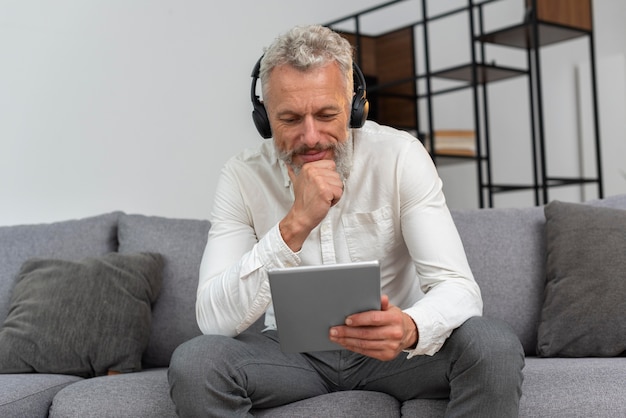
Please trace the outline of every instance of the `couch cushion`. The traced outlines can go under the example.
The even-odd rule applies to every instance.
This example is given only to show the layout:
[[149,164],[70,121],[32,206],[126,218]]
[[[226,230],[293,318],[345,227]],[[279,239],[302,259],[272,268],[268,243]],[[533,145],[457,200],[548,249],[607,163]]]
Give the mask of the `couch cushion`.
[[403,403],[401,411],[403,417],[435,418],[444,418],[448,403],[448,399],[413,399],[415,400],[410,400]]
[[536,333],[543,297],[545,256],[544,228],[544,217],[542,207],[525,208],[473,209],[451,211],[464,245],[468,260],[476,280],[481,288],[484,304],[484,316],[502,319],[509,323],[521,341],[527,354],[533,354],[536,346]]
[[602,199],[597,199],[587,202],[594,206],[607,207],[611,208],[626,209],[626,193],[617,195],[609,196]]
[[542,356],[563,356],[572,357],[595,356],[614,356],[626,353],[626,210],[554,201],[545,206],[546,223],[547,257],[545,297],[538,333],[538,354]]
[[175,407],[169,396],[169,387],[167,379],[167,369],[153,369],[136,373],[113,376],[106,376],[85,380],[66,387],[54,397],[49,417],[76,418],[128,417],[139,418],[167,417],[176,418]]
[[73,260],[102,255],[117,249],[117,220],[119,212],[106,214],[77,220],[72,220],[48,224],[9,226],[0,227],[0,322],[4,321],[7,314],[10,295],[19,270],[24,262],[29,258],[38,257],[59,258]]
[[66,386],[81,379],[80,377],[65,375],[37,374],[22,374],[8,375],[0,375],[0,417],[7,418],[40,417],[46,417],[53,399],[56,393]]
[[148,342],[151,320],[151,304],[156,300],[161,284],[163,261],[160,255],[147,253],[127,254],[111,253],[101,257],[74,261],[51,259],[31,259],[25,262],[20,272],[12,294],[10,311],[0,331],[0,373],[25,373],[32,372],[70,374],[85,377],[104,375],[111,371],[123,373],[141,370],[142,354]]
[[581,417],[610,418],[626,416],[626,378],[626,358],[541,358],[531,357],[526,359],[520,406],[520,417],[541,417],[560,418]]
[[357,418],[367,417],[386,418],[400,417],[400,402],[393,397],[384,393],[364,391],[345,391],[331,393],[300,401],[279,407],[267,409],[258,409],[252,411],[255,417],[290,418],[307,418],[311,417],[322,418],[326,417],[331,418],[341,417],[346,418],[352,417]]
[[[520,417],[542,417],[559,418],[582,417],[609,418],[626,416],[626,399],[623,395],[626,391],[626,358],[601,359],[597,358],[549,358],[527,357],[524,372],[524,379],[520,404]],[[403,416],[438,418],[443,417],[448,401],[421,399],[404,402],[402,406]]]
[[164,256],[165,263],[162,288],[159,298],[153,307],[153,320],[150,341],[144,356],[144,362],[147,367],[168,367],[171,355],[176,347],[185,341],[200,334],[195,315],[195,304],[199,267],[206,242],[210,225],[208,221],[164,218],[139,215],[121,215],[119,222],[119,252],[124,253],[142,251],[157,252]]

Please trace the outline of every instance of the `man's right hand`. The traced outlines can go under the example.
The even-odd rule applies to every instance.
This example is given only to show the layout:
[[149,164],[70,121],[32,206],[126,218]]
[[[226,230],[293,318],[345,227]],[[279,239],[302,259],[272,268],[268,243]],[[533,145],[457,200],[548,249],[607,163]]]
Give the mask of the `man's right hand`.
[[343,193],[343,183],[340,176],[337,172],[335,162],[331,160],[319,160],[304,164],[297,176],[291,166],[287,165],[288,171],[293,187],[295,199],[291,209],[279,224],[280,231],[284,241],[294,252],[300,250],[304,242],[310,233],[326,216],[330,208],[338,202]]

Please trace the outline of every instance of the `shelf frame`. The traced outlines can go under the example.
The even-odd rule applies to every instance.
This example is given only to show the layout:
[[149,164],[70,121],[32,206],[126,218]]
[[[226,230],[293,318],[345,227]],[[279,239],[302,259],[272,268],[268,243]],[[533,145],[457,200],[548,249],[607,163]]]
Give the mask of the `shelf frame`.
[[[484,7],[503,0],[468,0],[465,5],[430,16],[428,10],[428,0],[421,0],[421,15],[412,23],[375,35],[362,34],[360,29],[363,16],[407,0],[394,0],[327,23],[329,27],[354,19],[357,64],[362,65],[365,59],[360,48],[364,39],[381,37],[406,29],[421,28],[424,72],[418,75],[415,67],[413,73],[368,85],[368,95],[414,104],[415,122],[394,125],[399,128],[411,130],[428,138],[434,162],[475,161],[478,187],[478,202],[480,207],[494,207],[494,194],[524,190],[533,190],[535,205],[549,203],[549,188],[573,185],[597,184],[599,198],[603,198],[603,186],[595,54],[591,0],[550,0],[559,2],[547,5],[545,0],[526,0],[527,13],[523,22],[489,32],[484,32]],[[544,47],[584,37],[588,38],[590,58],[596,177],[553,177],[548,174],[541,69],[541,51]],[[528,77],[529,114],[532,172],[532,184],[500,184],[493,181],[491,158],[491,147],[488,92],[488,85],[518,77]],[[460,91],[466,89],[472,89],[476,155],[454,155],[436,152],[433,101],[434,96]],[[430,23],[465,12],[468,18],[471,61],[467,63],[441,69],[433,70],[430,55]],[[525,50],[526,65],[523,69],[487,63],[485,45],[490,44]],[[570,8],[572,4],[587,4],[589,9],[574,14],[575,22],[570,22],[560,16],[558,8]],[[443,79],[459,83],[455,86],[434,88],[434,79]],[[425,105],[426,130],[421,128],[420,105]],[[415,44],[411,54],[416,54]],[[402,90],[402,84],[410,87]]]

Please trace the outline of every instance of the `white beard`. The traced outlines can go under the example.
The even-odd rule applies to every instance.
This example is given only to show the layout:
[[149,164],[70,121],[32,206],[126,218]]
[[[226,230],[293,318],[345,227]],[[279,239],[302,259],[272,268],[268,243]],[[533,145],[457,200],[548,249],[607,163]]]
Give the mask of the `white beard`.
[[[346,141],[337,144],[334,150],[336,169],[342,181],[345,182],[349,177],[353,161],[353,140],[351,131]],[[303,165],[294,165],[292,161],[293,156],[293,152],[286,152],[279,150],[274,141],[274,145],[279,159],[291,166],[297,176]]]

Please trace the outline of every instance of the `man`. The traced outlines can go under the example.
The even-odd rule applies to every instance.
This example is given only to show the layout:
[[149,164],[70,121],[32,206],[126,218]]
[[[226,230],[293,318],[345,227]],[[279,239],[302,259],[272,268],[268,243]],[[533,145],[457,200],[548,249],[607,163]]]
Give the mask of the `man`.
[[[522,382],[523,353],[519,341],[505,325],[481,317],[482,303],[479,288],[474,280],[459,237],[445,203],[441,183],[431,159],[416,137],[372,122],[356,121],[366,110],[360,90],[354,98],[352,51],[349,43],[326,27],[295,27],[268,47],[259,66],[263,92],[262,115],[255,114],[258,129],[272,138],[253,151],[247,151],[230,160],[222,171],[211,216],[212,227],[201,265],[196,308],[198,323],[204,335],[181,345],[172,358],[169,375],[172,397],[181,416],[246,416],[252,408],[268,408],[334,391],[355,389],[382,391],[402,401],[415,398],[449,398],[448,415],[516,417]],[[342,326],[330,328],[328,336],[346,350],[286,355],[279,350],[267,273],[272,268],[302,265],[342,263],[358,260],[380,260],[382,293],[381,310],[350,315]],[[262,332],[247,329],[264,315],[266,329]]]

